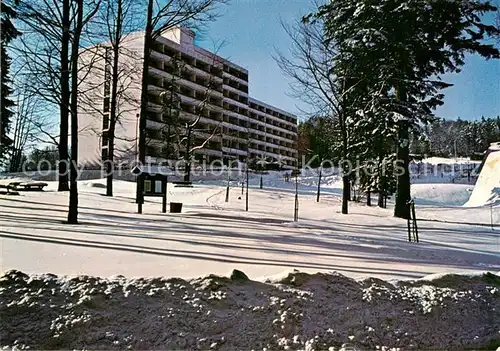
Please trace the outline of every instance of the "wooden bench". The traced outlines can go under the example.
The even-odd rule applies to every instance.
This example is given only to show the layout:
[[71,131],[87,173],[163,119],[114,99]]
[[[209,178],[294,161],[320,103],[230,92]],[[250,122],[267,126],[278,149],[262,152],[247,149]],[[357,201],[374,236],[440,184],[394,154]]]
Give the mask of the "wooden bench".
[[191,188],[193,187],[192,182],[176,181],[178,182],[172,182],[174,185],[174,187],[184,187]]
[[42,182],[13,182],[9,184],[9,186],[13,186],[15,190],[20,191],[43,191],[43,188],[47,186],[49,184]]
[[[19,195],[19,192],[16,191],[15,187],[14,187],[9,184],[8,185],[0,184],[0,194],[3,195]],[[6,190],[3,190],[4,189]]]

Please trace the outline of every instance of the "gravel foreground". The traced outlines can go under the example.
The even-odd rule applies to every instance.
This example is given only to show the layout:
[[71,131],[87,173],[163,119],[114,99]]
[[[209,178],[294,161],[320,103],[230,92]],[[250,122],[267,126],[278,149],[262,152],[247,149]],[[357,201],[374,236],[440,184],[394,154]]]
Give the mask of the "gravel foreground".
[[248,280],[242,272],[234,271],[231,278],[212,276],[191,280],[158,278],[152,279],[127,279],[121,276],[105,279],[87,276],[61,277],[49,274],[41,275],[28,275],[18,271],[9,271],[0,278],[0,345],[5,348],[58,349],[110,349],[271,350],[325,350],[488,349],[495,350],[500,344],[500,276],[489,273],[474,277],[449,275],[430,281],[403,281],[393,284],[373,278],[358,282],[339,274],[308,274],[295,272],[278,282],[266,283]]

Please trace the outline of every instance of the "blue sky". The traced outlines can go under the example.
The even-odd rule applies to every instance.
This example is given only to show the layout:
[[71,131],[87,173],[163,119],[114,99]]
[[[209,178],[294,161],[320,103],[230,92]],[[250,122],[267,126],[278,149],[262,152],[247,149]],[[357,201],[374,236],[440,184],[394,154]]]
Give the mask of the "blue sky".
[[[230,0],[229,4],[221,8],[221,16],[216,22],[209,25],[199,40],[200,45],[212,51],[214,41],[224,40],[225,46],[219,50],[219,54],[244,67],[249,70],[249,92],[252,97],[297,114],[300,118],[299,106],[305,107],[300,101],[287,96],[289,81],[282,73],[272,57],[276,50],[286,53],[291,44],[279,21],[290,23],[299,18],[312,8],[311,1],[305,0]],[[483,115],[489,117],[500,115],[500,60],[487,61],[477,56],[469,56],[461,73],[444,76],[446,81],[456,85],[446,90],[445,105],[437,110],[436,114],[445,118],[477,119]]]

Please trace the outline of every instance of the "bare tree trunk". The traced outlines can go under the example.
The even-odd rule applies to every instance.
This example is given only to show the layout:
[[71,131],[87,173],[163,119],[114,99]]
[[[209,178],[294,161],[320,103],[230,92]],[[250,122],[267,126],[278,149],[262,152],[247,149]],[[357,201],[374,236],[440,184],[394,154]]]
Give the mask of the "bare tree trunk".
[[79,79],[78,75],[79,67],[78,63],[80,42],[81,35],[84,27],[97,12],[100,5],[100,0],[97,4],[84,18],[84,4],[83,0],[76,0],[76,21],[74,24],[73,36],[71,44],[71,102],[70,106],[71,124],[71,141],[70,184],[70,194],[69,199],[68,224],[78,224],[78,190],[77,186],[78,174],[78,87]]
[[117,0],[117,16],[114,41],[112,49],[113,51],[112,84],[111,88],[110,115],[109,138],[107,167],[106,196],[113,196],[113,183],[114,161],[114,151],[115,129],[117,118],[117,97],[118,91],[119,69],[118,67],[120,51],[121,32],[122,30],[123,0]]
[[24,113],[25,101],[24,100],[21,106],[19,95],[17,101],[17,113],[16,115],[14,133],[12,139],[12,152],[9,167],[9,172],[16,172],[20,171],[20,167],[22,160],[22,139],[24,139],[24,132],[23,134],[24,126],[26,121],[26,117]]
[[318,183],[317,192],[317,196],[316,201],[319,202],[320,200],[320,191],[321,187],[322,171],[322,167],[320,167],[319,172]]
[[367,206],[371,206],[371,189],[368,189],[366,194],[367,196]]
[[230,170],[229,165],[227,170],[228,174],[227,183],[226,191],[225,202],[229,202],[230,188]]
[[70,75],[69,68],[69,57],[68,59],[70,40],[70,27],[71,23],[70,14],[70,0],[62,0],[62,24],[61,54],[60,58],[61,62],[60,87],[61,91],[60,114],[60,124],[58,149],[59,153],[59,168],[58,191],[69,191],[68,176],[68,165],[69,157],[68,148],[69,120],[70,91],[69,80]]
[[350,180],[348,175],[344,175],[342,178],[343,182],[343,186],[342,203],[342,214],[348,214],[348,202],[350,194]]
[[70,107],[71,123],[71,152],[70,175],[70,193],[69,200],[68,223],[71,224],[78,224],[78,190],[77,186],[78,168],[78,113],[77,109],[78,105],[78,67],[79,45],[83,22],[83,0],[77,0],[77,16],[71,50],[71,103]]
[[378,204],[377,202],[378,207],[383,208],[384,208],[384,194],[381,189],[378,194]]
[[186,154],[185,171],[184,182],[188,182],[190,181],[191,167],[191,158],[192,154],[191,147],[191,136],[193,127],[190,125],[188,126],[187,135]]
[[[143,67],[141,89],[141,107],[139,121],[139,131],[138,154],[138,161],[143,164],[145,163],[146,151],[146,130],[148,103],[148,90],[149,64],[151,49],[153,42],[152,33],[153,35],[153,25],[152,21],[153,13],[153,0],[149,0],[148,3],[146,27],[144,41]],[[140,176],[138,179],[136,191],[136,203],[143,203],[143,189],[144,185]]]
[[[350,182],[349,175],[345,174],[344,170],[341,171],[344,173],[342,178],[343,182],[342,206],[342,214],[348,214],[348,202],[350,199]],[[345,159],[347,156],[348,145],[346,125],[345,116],[345,112],[342,111],[340,118],[341,125],[342,145],[342,155]]]

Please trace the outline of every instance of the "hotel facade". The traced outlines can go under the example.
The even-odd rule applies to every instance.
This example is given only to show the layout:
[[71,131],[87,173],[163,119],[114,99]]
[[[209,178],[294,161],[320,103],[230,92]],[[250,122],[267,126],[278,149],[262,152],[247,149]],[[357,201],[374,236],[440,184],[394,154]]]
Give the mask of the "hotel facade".
[[[194,44],[194,33],[186,28],[176,28],[163,33],[155,40],[149,64],[148,91],[148,111],[146,123],[146,161],[156,165],[185,155],[183,147],[173,147],[180,138],[175,132],[181,130],[184,138],[187,126],[197,122],[191,129],[189,144],[196,162],[210,163],[216,160],[265,160],[270,163],[279,163],[283,169],[294,169],[297,164],[297,118],[292,114],[249,96],[248,81],[249,72],[244,68]],[[110,49],[104,44],[86,50],[81,56],[83,63],[91,67],[87,72],[83,72],[79,113],[79,159],[82,166],[88,168],[97,167],[108,158],[109,142],[108,138],[110,101]],[[125,38],[119,65],[121,74],[118,92],[114,158],[117,163],[133,162],[137,157],[144,37],[142,33],[133,33]]]

